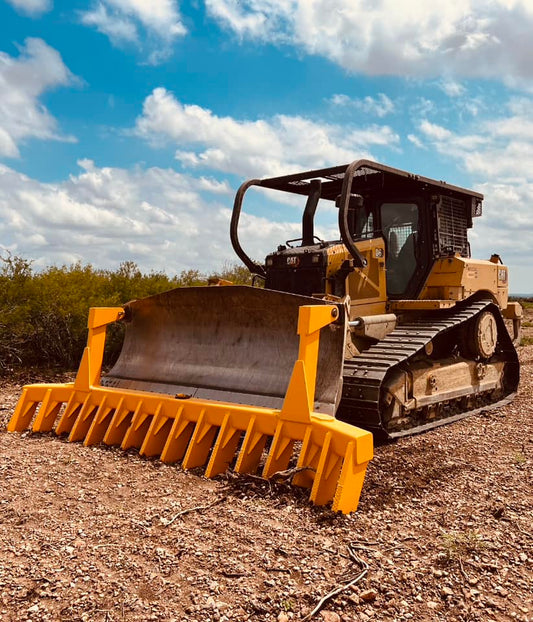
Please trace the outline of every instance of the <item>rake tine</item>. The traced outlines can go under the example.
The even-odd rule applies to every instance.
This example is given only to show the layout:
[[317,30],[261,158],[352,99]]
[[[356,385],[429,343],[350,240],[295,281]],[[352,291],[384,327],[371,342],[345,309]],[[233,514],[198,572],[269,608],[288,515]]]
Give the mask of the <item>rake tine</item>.
[[55,430],[56,434],[60,435],[64,433],[70,433],[71,429],[81,410],[85,402],[89,401],[90,393],[85,395],[83,401],[79,401],[77,398],[77,392],[73,391],[70,399],[68,402]]
[[320,456],[321,447],[313,441],[313,432],[310,426],[306,431],[296,468],[299,469],[306,469],[299,472],[293,477],[292,483],[298,486],[308,488],[312,487]]
[[104,443],[111,446],[116,445],[120,445],[130,425],[132,416],[131,410],[125,404],[122,399],[119,403],[104,435],[103,440]]
[[201,412],[195,427],[184,458],[182,464],[183,469],[187,470],[199,466],[203,466],[206,462],[218,429],[218,427],[206,421],[206,413],[204,408]]
[[357,464],[355,447],[353,441],[348,443],[344,458],[342,468],[335,493],[332,507],[333,511],[340,511],[346,513],[354,512],[357,508],[364,481],[366,470],[366,463]]
[[185,454],[188,445],[194,429],[194,422],[185,418],[184,409],[183,404],[179,409],[176,415],[161,455],[161,460],[166,463],[172,463],[181,460]]
[[159,456],[163,450],[171,429],[173,421],[172,418],[162,414],[162,404],[159,404],[154,415],[139,453],[146,456]]
[[337,481],[341,468],[341,457],[334,454],[330,449],[332,437],[331,432],[328,431],[325,436],[310,496],[310,500],[317,505],[323,505],[331,501],[334,497],[337,485]]
[[279,421],[274,435],[268,456],[263,470],[262,475],[266,480],[276,472],[284,470],[288,467],[292,453],[294,444],[294,440],[284,434],[285,428],[283,421]]
[[32,430],[35,432],[48,432],[52,430],[54,424],[58,414],[62,406],[62,402],[58,402],[52,399],[52,389],[48,389],[45,395],[33,424]]
[[240,439],[242,435],[242,431],[236,428],[231,425],[231,412],[227,412],[224,416],[222,424],[205,473],[206,477],[210,478],[226,471],[233,460]]
[[141,447],[151,422],[152,415],[143,411],[144,402],[141,398],[138,403],[132,417],[131,423],[125,434],[120,447],[124,450],[134,447],[138,449]]
[[38,401],[34,401],[29,398],[29,390],[25,388],[17,405],[13,416],[8,425],[8,431],[13,432],[21,432],[28,428],[39,403]]
[[106,432],[110,424],[113,415],[121,406],[124,398],[121,398],[116,408],[110,407],[105,404],[105,400],[103,400],[92,422],[89,430],[85,438],[84,443],[85,446],[95,445],[103,441]]
[[236,473],[256,473],[267,439],[267,435],[257,431],[257,421],[255,415],[251,419],[246,431],[245,437],[240,450],[235,467]]
[[70,432],[69,439],[71,442],[84,440],[88,432],[97,413],[102,405],[105,405],[106,397],[104,393],[101,405],[99,405],[87,399]]

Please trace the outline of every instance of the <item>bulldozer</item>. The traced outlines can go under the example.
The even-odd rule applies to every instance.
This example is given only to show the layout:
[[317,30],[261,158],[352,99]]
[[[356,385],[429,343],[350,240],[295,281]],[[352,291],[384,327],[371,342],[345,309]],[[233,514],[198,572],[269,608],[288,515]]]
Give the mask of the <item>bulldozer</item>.
[[[310,501],[347,513],[356,510],[366,470],[373,453],[373,438],[393,439],[449,423],[481,409],[496,408],[513,398],[519,382],[519,363],[514,345],[520,336],[521,306],[508,300],[508,269],[495,253],[489,260],[472,260],[467,232],[482,213],[482,194],[364,159],[346,165],[245,182],[236,193],[230,227],[231,246],[253,276],[252,287],[219,282],[215,287],[180,288],[112,308],[92,309],[89,316],[89,339],[74,383],[27,385],[7,429],[68,434],[69,440],[137,448],[142,455],[159,457],[165,462],[181,462],[184,469],[206,465],[206,476],[213,477],[232,467],[239,473],[262,473],[263,478],[290,471],[293,484],[310,488]],[[285,241],[260,264],[249,257],[241,244],[239,226],[245,194],[253,187],[302,205],[301,238]],[[106,326],[116,320],[126,324],[122,352],[113,367],[102,376],[102,361]],[[319,206],[338,211],[338,235],[331,241],[315,236],[315,216]]]

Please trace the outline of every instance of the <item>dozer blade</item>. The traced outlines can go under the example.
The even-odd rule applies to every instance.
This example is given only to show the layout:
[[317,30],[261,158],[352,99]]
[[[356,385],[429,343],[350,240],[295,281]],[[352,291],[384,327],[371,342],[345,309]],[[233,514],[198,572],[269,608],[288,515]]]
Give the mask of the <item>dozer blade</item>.
[[[103,386],[158,392],[277,408],[281,408],[299,347],[297,328],[299,308],[304,305],[325,305],[324,300],[244,286],[225,287],[196,287],[182,288],[128,303],[126,333],[123,347],[117,363],[102,380]],[[341,392],[345,331],[341,324],[332,324],[321,331],[314,410],[334,415]]]
[[[183,469],[206,466],[205,476],[213,477],[232,467],[239,473],[260,473],[266,478],[295,465],[294,484],[310,488],[310,500],[317,505],[332,503],[333,510],[348,513],[356,510],[368,462],[372,457],[372,435],[313,408],[333,409],[340,392],[346,321],[342,307],[307,298],[250,288],[220,287],[212,288],[188,288],[130,303],[124,309],[92,309],[89,316],[89,339],[74,383],[26,385],[7,430],[20,431],[30,428],[37,432],[67,433],[69,441],[82,441],[86,446],[100,443],[138,449],[142,455],[156,457],[167,463],[181,462]],[[103,384],[99,381],[107,324],[124,317],[129,321],[122,354]]]

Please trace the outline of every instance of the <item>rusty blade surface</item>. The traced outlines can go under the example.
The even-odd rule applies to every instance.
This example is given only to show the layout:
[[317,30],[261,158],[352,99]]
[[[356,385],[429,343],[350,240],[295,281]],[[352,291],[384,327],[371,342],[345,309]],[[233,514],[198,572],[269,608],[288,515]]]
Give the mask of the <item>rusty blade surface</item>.
[[[199,287],[180,288],[127,304],[131,320],[127,323],[124,344],[117,363],[101,381],[104,386],[172,394],[276,408],[281,407],[298,353],[299,339],[297,335],[299,306],[328,304],[318,299],[245,286]],[[344,320],[321,330],[320,349],[315,397],[315,410],[334,415],[341,394],[345,332]]]

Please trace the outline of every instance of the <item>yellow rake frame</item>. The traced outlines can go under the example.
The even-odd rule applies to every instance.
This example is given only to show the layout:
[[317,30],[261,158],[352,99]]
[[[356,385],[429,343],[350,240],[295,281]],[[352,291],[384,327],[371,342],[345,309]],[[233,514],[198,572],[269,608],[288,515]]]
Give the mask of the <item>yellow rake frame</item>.
[[272,439],[260,474],[267,479],[288,467],[294,452],[298,450],[297,471],[292,483],[310,488],[310,500],[317,505],[332,503],[332,510],[349,513],[357,509],[368,462],[373,456],[372,434],[338,420],[331,416],[312,411],[315,388],[320,329],[335,321],[339,312],[335,305],[300,306],[298,322],[299,351],[281,410],[192,398],[182,399],[168,395],[100,386],[100,378],[107,325],[123,318],[123,308],[91,308],[88,340],[75,381],[67,384],[38,384],[25,386],[8,427],[9,432],[22,431],[30,428],[35,432],[54,432],[58,435],[68,434],[68,441],[82,441],[85,446],[98,444],[119,445],[124,449],[136,447],[141,455],[158,457],[165,463],[181,462],[183,470],[206,465],[205,476],[213,477],[227,470],[237,457],[233,469],[239,473],[256,473],[262,460],[268,439]]

